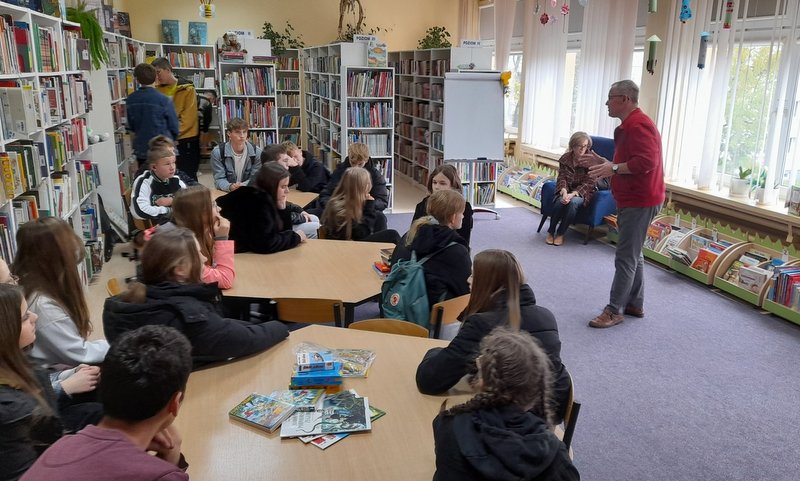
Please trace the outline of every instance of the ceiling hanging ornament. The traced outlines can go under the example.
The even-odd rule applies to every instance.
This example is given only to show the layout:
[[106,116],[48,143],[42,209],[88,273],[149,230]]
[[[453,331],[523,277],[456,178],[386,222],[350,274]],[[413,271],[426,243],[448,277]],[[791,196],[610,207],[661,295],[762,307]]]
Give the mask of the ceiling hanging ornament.
[[561,7],[561,13],[563,17],[563,32],[566,32],[567,25],[566,16],[569,14],[570,10],[569,4],[567,0],[565,0],[564,4]]
[[588,0],[578,0],[579,5],[585,8],[587,6],[588,2]]
[[200,0],[199,13],[199,17],[209,19],[216,16],[216,8],[214,4],[212,4],[211,0]]
[[556,8],[557,6],[558,0],[551,0],[551,7]]
[[551,17],[547,14],[546,7],[547,3],[545,1],[545,5],[543,9],[543,12],[539,19],[541,24],[546,26],[549,21],[550,23]]
[[687,21],[692,18],[692,13],[690,5],[690,0],[682,0],[682,2],[679,16],[679,20],[683,23]]
[[537,2],[534,8],[534,15],[538,15],[541,9],[541,6],[539,1],[537,0]]

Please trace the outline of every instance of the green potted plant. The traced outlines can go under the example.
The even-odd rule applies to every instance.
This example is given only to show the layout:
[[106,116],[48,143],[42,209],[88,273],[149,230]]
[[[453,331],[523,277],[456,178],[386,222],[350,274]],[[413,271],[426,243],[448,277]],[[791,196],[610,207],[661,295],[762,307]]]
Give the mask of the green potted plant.
[[301,34],[296,34],[294,27],[287,21],[283,33],[277,31],[270,22],[265,22],[263,26],[262,34],[260,38],[270,40],[273,55],[281,55],[286,49],[293,48],[301,48],[305,46]]
[[97,9],[88,9],[85,1],[79,0],[75,7],[67,7],[67,20],[73,22],[80,24],[83,37],[87,39],[89,43],[89,50],[93,69],[98,69],[109,60],[107,48],[103,40],[103,30],[98,21],[96,14]]
[[750,183],[750,177],[752,173],[752,169],[748,168],[746,169],[740,165],[738,169],[738,177],[732,175],[730,186],[730,195],[734,197],[746,197],[748,194]]
[[452,46],[451,42],[448,40],[452,35],[442,26],[434,26],[427,29],[425,37],[424,37],[418,41],[418,49],[448,48]]

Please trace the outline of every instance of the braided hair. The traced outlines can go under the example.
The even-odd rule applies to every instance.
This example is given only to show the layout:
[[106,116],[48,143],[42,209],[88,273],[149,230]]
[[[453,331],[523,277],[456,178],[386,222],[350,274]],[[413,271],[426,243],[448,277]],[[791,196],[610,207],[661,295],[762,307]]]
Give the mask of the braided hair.
[[478,370],[477,385],[481,391],[467,402],[454,406],[442,414],[449,415],[478,411],[483,409],[513,405],[529,411],[546,421],[550,425],[554,425],[554,417],[551,405],[552,378],[550,361],[536,339],[525,331],[514,331],[504,326],[495,329],[481,341],[480,354],[476,361]]

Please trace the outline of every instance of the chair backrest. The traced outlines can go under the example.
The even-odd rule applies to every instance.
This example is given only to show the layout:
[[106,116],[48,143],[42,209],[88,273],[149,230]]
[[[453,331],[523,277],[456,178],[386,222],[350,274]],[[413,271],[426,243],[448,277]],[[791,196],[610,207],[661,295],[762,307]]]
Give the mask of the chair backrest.
[[458,321],[458,317],[468,304],[470,296],[469,293],[461,296],[436,303],[432,307],[430,318],[430,323],[433,330],[434,338],[438,338],[443,324],[453,323]]
[[613,161],[615,150],[615,144],[614,139],[610,138],[595,136],[590,136],[592,143],[592,150],[599,155],[609,160],[609,161]]
[[344,303],[340,300],[311,298],[274,298],[276,317],[282,321],[302,323],[329,323],[333,322],[338,327],[342,327]]
[[568,372],[570,381],[570,388],[566,412],[564,418],[564,434],[562,440],[568,450],[570,447],[581,406],[581,403],[575,399],[575,387],[572,376]]
[[379,332],[429,338],[429,333],[427,329],[417,324],[406,321],[393,319],[382,319],[371,319],[359,321],[350,324],[347,328],[369,331]]
[[327,239],[328,237],[327,229],[324,225],[320,225],[317,232],[317,238],[320,239]]
[[116,296],[122,293],[122,286],[117,278],[112,278],[107,281],[107,292],[109,296]]
[[153,222],[149,220],[139,219],[133,217],[130,210],[132,199],[132,189],[128,189],[123,193],[124,205],[127,214],[132,221],[133,224],[136,229],[143,231],[154,226]]

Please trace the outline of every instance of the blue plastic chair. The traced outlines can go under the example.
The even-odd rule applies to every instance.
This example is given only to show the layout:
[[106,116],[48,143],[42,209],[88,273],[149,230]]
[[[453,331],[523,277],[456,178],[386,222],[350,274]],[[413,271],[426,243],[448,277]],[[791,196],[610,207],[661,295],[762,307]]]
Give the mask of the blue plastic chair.
[[[584,245],[588,243],[595,227],[604,223],[604,216],[616,213],[617,207],[610,190],[600,190],[595,192],[588,206],[579,207],[574,224],[584,224],[588,226],[587,232],[584,241]],[[541,207],[541,213],[542,217],[536,233],[540,232],[547,218],[552,215],[551,201],[554,195],[556,184],[555,179],[543,183],[541,195],[542,202]],[[592,150],[604,158],[612,160],[615,152],[614,140],[609,138],[592,136]]]

